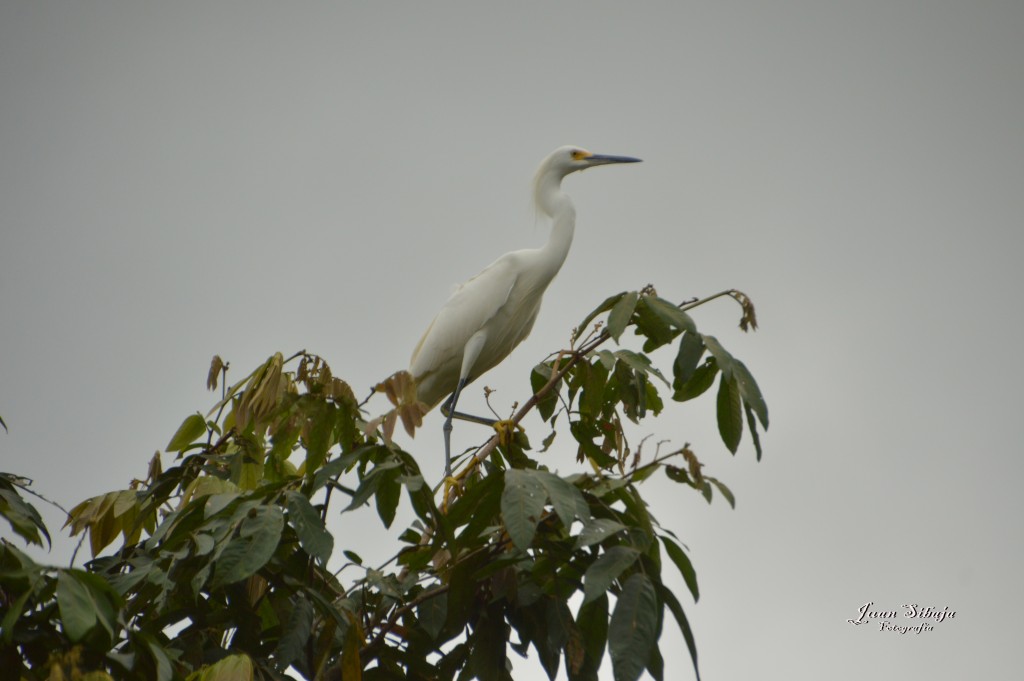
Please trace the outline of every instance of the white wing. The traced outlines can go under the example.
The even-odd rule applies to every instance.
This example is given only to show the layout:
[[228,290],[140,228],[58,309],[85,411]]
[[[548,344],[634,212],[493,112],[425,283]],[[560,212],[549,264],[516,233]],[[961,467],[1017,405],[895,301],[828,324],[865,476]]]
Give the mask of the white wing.
[[516,283],[519,271],[518,253],[510,253],[501,257],[476,276],[462,284],[452,295],[429,326],[413,353],[409,371],[417,381],[419,399],[432,407],[453,391],[459,379],[464,349],[469,339],[499,313],[508,302]]

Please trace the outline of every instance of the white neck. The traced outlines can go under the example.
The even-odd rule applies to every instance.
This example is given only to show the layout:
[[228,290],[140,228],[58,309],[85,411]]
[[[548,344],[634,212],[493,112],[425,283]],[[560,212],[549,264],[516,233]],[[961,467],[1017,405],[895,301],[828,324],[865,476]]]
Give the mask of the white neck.
[[573,239],[575,223],[575,209],[570,199],[561,189],[562,175],[549,170],[537,178],[535,189],[535,200],[537,208],[552,220],[551,232],[546,244],[538,250],[543,266],[543,274],[548,281],[554,278],[566,258]]

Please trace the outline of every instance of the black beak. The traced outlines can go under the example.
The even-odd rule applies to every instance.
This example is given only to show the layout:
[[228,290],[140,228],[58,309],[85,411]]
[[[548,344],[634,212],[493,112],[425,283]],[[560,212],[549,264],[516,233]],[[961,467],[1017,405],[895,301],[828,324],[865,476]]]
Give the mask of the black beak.
[[594,154],[584,159],[592,165],[598,165],[624,163],[632,163],[641,162],[641,159],[633,157],[598,154]]

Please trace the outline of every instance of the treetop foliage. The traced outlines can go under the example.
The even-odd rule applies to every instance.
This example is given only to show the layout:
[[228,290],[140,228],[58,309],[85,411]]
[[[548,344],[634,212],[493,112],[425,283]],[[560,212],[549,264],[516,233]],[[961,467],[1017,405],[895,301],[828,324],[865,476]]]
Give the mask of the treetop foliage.
[[[562,668],[571,680],[595,679],[607,650],[616,679],[665,678],[660,642],[668,612],[683,635],[699,679],[695,638],[682,603],[665,582],[665,568],[679,572],[694,602],[699,598],[696,573],[683,542],[657,520],[639,491],[642,482],[660,473],[711,501],[716,491],[732,506],[736,502],[726,484],[707,474],[692,447],[632,442],[626,428],[662,412],[666,397],[684,403],[710,390],[717,378],[716,419],[723,444],[735,454],[746,429],[758,459],[763,455],[758,430],[768,428],[768,408],[749,370],[715,339],[699,332],[688,310],[725,295],[741,304],[743,330],[757,326],[749,298],[735,290],[677,305],[662,298],[651,287],[606,298],[574,331],[571,345],[532,368],[532,394],[499,433],[464,454],[459,475],[432,489],[414,458],[393,439],[398,423],[411,435],[421,425],[424,410],[405,371],[386,379],[362,404],[322,357],[303,351],[286,358],[278,352],[244,378],[227,385],[228,364],[215,356],[207,383],[223,395],[210,411],[187,416],[141,477],[125,488],[85,500],[67,512],[69,533],[88,540],[92,558],[84,568],[41,566],[6,539],[0,545],[0,667],[24,679],[140,679],[171,680],[284,679],[295,673],[306,679],[513,679],[511,653],[535,656],[552,680]],[[390,559],[372,566],[359,555],[360,532],[331,535],[326,519],[371,505],[385,529],[393,527],[403,497],[414,516]],[[0,513],[24,542],[41,545],[51,538],[37,510],[25,499],[27,481],[5,473],[0,479]],[[539,452],[552,448],[557,430],[568,434],[579,465],[557,462],[571,474],[555,473],[533,449],[520,421],[534,409],[549,428]],[[675,344],[671,366],[659,370],[648,353]],[[440,436],[418,440],[428,455],[438,457]],[[388,405],[375,418],[367,405],[374,395],[383,395]],[[641,347],[625,347],[630,327]]]

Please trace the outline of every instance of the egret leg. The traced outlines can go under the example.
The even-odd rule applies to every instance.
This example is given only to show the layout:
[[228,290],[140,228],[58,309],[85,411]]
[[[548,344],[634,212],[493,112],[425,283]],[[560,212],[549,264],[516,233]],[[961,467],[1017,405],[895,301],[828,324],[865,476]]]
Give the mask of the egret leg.
[[443,427],[445,450],[445,477],[449,479],[452,475],[450,460],[451,462],[450,449],[450,437],[453,426],[452,421],[455,411],[455,407],[459,396],[464,386],[468,383],[468,379],[462,377],[459,381],[454,392],[444,404],[441,411],[447,416]]

